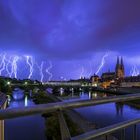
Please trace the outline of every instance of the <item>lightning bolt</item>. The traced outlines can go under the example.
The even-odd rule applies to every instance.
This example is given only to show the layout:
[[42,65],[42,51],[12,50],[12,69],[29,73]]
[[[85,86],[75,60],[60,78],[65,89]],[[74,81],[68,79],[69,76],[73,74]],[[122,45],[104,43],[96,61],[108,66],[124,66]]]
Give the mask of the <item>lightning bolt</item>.
[[140,72],[137,67],[136,65],[134,66],[133,66],[130,72],[130,75],[133,76],[138,76],[140,73]]
[[51,61],[49,61],[49,66],[50,67],[46,68],[46,72],[49,76],[48,81],[52,81],[51,80],[53,76],[51,72],[49,71],[51,70],[53,66]]
[[5,53],[1,55],[1,59],[0,68],[0,75],[2,75],[2,73],[5,69],[6,64],[5,60],[6,62],[6,54]]
[[33,73],[33,68],[34,64],[33,61],[33,57],[31,56],[25,56],[27,65],[29,66],[29,71],[30,71],[28,76],[28,80],[29,78],[30,80]]
[[11,73],[9,69],[10,65],[12,70],[12,68],[11,55],[9,59],[6,59],[7,63],[6,64],[6,70],[8,77],[12,78],[11,77],[13,72],[12,71],[11,69]]
[[109,53],[108,52],[102,57],[101,64],[100,63],[99,67],[96,72],[95,74],[98,75],[101,70],[103,67],[105,63],[105,58],[108,57]]
[[80,79],[82,79],[83,76],[84,78],[84,71],[85,71],[83,66],[82,66],[80,75]]
[[41,76],[40,80],[43,84],[44,75],[43,72],[44,60],[43,62],[42,60],[41,65],[39,65],[36,63],[38,68],[40,72],[40,76]]
[[133,76],[133,66],[130,71],[130,76]]
[[[17,63],[19,59],[19,57],[18,56],[14,56],[12,63],[12,71],[11,69],[12,73],[13,75],[14,73],[14,78],[17,78],[17,70],[18,66],[17,68]],[[12,76],[12,75],[11,74],[11,76]]]
[[88,75],[88,77],[91,77],[93,71],[92,70],[92,64],[93,63],[89,62],[90,67],[90,71]]

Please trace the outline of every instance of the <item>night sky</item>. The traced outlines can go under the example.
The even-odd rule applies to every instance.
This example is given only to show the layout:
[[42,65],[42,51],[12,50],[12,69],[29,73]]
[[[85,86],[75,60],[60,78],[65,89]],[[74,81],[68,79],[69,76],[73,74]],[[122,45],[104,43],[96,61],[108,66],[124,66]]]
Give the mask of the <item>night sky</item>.
[[[139,73],[140,66],[140,58],[139,54],[140,50],[140,0],[90,0],[0,0],[0,53],[6,53],[7,59],[15,55],[20,57],[17,63],[17,78],[27,78],[29,74],[29,68],[24,57],[27,55],[32,56],[34,60],[34,71],[31,77],[33,79],[40,79],[39,70],[36,64],[41,65],[42,60],[44,63],[43,71],[44,75],[43,81],[48,80],[49,74],[44,72],[48,66],[50,62],[54,67],[49,70],[53,75],[53,80],[58,80],[75,79],[81,76],[89,77],[91,75],[97,72],[103,56],[108,53],[104,60],[104,66],[98,74],[100,74],[109,70],[114,71],[117,56],[123,56],[126,70],[126,75],[130,75],[134,72],[132,69]],[[6,75],[6,70],[2,70],[2,75]],[[0,61],[2,61],[2,56]]]

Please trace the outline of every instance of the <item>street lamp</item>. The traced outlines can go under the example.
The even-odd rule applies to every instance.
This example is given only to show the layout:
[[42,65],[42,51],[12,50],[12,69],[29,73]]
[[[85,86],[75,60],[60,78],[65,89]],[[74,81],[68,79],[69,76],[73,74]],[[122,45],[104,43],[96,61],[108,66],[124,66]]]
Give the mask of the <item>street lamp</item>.
[[29,83],[26,81],[25,84],[26,85]]
[[7,85],[10,85],[12,83],[9,81],[8,80]]

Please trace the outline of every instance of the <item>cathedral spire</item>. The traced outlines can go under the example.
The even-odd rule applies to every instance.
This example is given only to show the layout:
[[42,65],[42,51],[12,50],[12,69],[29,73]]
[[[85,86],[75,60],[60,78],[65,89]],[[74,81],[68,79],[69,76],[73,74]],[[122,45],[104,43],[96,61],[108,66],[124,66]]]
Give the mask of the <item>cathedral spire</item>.
[[119,67],[119,63],[120,65],[119,60],[119,55],[117,58],[116,69],[116,71]]
[[123,58],[121,56],[121,68],[124,69]]
[[117,58],[117,65],[119,65],[119,55]]
[[116,71],[116,78],[120,78],[118,79],[123,78],[124,78],[125,74],[124,66],[123,62],[123,58],[121,56],[121,60],[118,56],[117,58]]

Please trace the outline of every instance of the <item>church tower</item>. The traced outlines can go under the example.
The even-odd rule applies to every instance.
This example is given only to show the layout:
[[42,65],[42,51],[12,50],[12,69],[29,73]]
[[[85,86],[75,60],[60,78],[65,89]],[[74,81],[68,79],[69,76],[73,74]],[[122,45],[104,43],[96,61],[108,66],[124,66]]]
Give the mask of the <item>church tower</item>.
[[123,58],[121,56],[121,69],[123,73],[124,76],[123,77],[125,76],[125,71],[124,67]]
[[115,71],[116,75],[116,78],[121,79],[123,79],[125,75],[124,65],[123,62],[123,58],[121,56],[121,61],[119,57],[117,57],[117,58],[116,71],[115,69],[116,73]]

